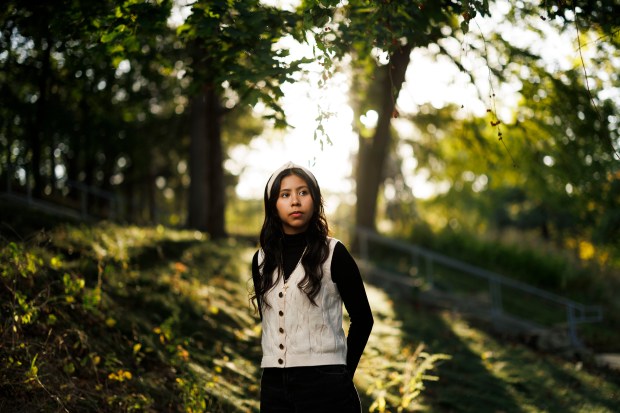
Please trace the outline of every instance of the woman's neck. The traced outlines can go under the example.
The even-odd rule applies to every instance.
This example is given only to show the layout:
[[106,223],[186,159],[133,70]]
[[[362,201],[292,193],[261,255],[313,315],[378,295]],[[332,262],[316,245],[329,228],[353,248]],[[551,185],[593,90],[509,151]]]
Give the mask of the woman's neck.
[[292,234],[284,234],[284,239],[283,239],[285,244],[290,246],[305,245],[306,243],[306,234],[307,233],[303,232],[302,233]]
[[306,248],[307,242],[305,233],[300,233],[296,234],[284,234],[283,241],[282,259],[283,261],[283,269],[285,281],[287,280],[298,264]]

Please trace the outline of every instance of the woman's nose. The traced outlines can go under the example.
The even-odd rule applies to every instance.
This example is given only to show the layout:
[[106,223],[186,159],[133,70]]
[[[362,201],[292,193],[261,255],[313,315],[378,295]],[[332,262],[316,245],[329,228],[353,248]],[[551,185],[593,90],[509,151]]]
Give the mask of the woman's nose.
[[294,205],[298,205],[300,204],[299,197],[298,197],[295,195],[294,194],[291,198],[293,206]]

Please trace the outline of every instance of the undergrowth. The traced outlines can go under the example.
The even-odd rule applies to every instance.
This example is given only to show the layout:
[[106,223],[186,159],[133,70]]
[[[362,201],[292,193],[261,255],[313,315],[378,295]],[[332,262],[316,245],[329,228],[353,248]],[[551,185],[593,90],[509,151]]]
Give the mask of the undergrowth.
[[[199,232],[107,224],[92,225],[60,225],[50,231],[40,231],[26,240],[0,238],[0,309],[2,316],[0,331],[0,412],[185,412],[258,412],[260,373],[260,325],[248,299],[249,265],[254,246],[234,239],[216,242]],[[372,363],[359,369],[360,393],[366,407],[378,412],[405,411],[419,402],[427,381],[436,380],[432,372],[445,355],[432,355],[421,345],[387,345],[398,332],[390,326],[390,318],[377,311],[380,322],[376,325],[366,359]]]
[[115,412],[149,411],[166,412],[244,411],[255,410],[258,390],[256,383],[257,331],[249,328],[255,324],[247,305],[239,305],[239,297],[247,296],[240,274],[237,245],[232,241],[221,243],[207,241],[202,233],[109,225],[60,227],[49,233],[43,232],[26,242],[4,241],[0,251],[0,308],[3,314],[0,331],[0,412],[75,412],[82,411]]
[[[60,225],[24,240],[0,236],[0,413],[61,412],[258,412],[260,373],[260,326],[248,299],[249,263],[255,246],[233,239],[215,242],[200,232],[106,224],[90,225]],[[413,301],[400,298],[403,290],[392,296],[383,287],[368,285],[369,298],[376,323],[354,379],[367,412],[425,411],[584,411],[610,412],[618,399],[619,384],[614,378],[538,354],[520,345],[501,343],[464,322],[423,309]]]

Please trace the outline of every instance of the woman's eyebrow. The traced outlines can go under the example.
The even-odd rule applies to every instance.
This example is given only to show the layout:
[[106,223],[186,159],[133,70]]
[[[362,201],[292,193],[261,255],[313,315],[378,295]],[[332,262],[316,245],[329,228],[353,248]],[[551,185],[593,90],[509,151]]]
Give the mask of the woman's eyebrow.
[[308,187],[307,185],[303,185],[296,188],[283,188],[279,191],[282,192],[289,191],[293,190],[308,189]]

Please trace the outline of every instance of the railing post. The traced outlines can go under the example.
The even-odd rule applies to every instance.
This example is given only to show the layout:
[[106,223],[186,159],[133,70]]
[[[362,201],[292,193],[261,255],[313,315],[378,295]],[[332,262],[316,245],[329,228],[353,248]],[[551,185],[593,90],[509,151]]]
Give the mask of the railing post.
[[12,193],[12,187],[11,183],[13,174],[13,168],[11,164],[9,164],[7,168],[7,193],[10,194]]
[[109,203],[109,213],[108,218],[112,221],[116,220],[117,217],[116,208],[117,210],[116,201],[114,197],[110,197],[108,201]]
[[572,345],[578,348],[583,346],[577,335],[575,316],[575,308],[571,305],[567,305],[567,312],[568,328],[569,338]]
[[27,204],[30,205],[32,204],[32,193],[31,180],[31,176],[29,173],[27,168],[25,169],[26,179],[26,188],[27,200]]
[[432,258],[427,256],[426,259],[426,266],[427,280],[428,284],[431,289],[434,287],[434,273],[433,262]]
[[411,252],[411,266],[416,269],[414,273],[410,269],[409,276],[418,275],[419,271],[419,254],[416,249]]
[[81,206],[81,212],[82,218],[86,218],[88,213],[88,194],[84,188],[77,188],[80,192]]
[[492,316],[500,316],[503,312],[503,307],[501,289],[501,285],[499,281],[495,279],[489,278],[489,284],[490,294],[492,309]]

